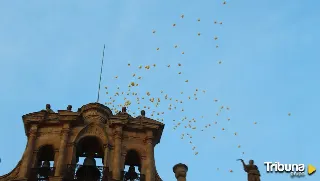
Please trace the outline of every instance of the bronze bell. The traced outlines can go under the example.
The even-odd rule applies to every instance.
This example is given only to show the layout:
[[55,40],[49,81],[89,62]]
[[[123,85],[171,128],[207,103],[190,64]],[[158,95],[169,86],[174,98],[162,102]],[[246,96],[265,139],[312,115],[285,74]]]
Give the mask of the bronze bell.
[[83,166],[79,167],[79,168],[76,173],[77,179],[80,181],[97,181],[100,179],[101,175],[100,171],[99,170],[96,166],[96,162],[94,158],[94,152],[89,152],[88,156],[85,159],[83,163]]
[[39,168],[39,173],[38,173],[41,177],[48,178],[49,175],[51,170],[50,169],[50,162],[48,161],[44,161],[42,164],[40,170]]
[[49,161],[45,161],[43,162],[41,167],[49,168],[50,166],[50,162]]
[[130,166],[128,171],[125,175],[125,180],[128,181],[133,181],[137,179],[138,177],[138,175],[135,171],[135,167],[134,166]]
[[87,157],[85,159],[83,163],[84,166],[96,166],[96,162],[94,158],[94,154],[93,153],[89,153]]
[[77,179],[79,181],[98,181],[100,179],[101,175],[101,174],[98,168],[94,166],[84,166],[84,165],[80,167],[79,168],[76,173]]

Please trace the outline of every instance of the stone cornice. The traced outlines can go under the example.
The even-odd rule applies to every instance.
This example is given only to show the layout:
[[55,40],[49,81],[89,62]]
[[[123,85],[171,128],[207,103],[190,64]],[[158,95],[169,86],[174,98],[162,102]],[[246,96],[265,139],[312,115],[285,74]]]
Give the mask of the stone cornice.
[[128,130],[129,129],[134,129],[144,131],[152,131],[153,135],[153,140],[154,144],[156,144],[160,143],[160,140],[162,136],[163,130],[165,125],[162,123],[152,119],[148,118],[144,116],[138,116],[138,117],[130,119],[131,120],[122,121],[118,119],[118,121],[115,117],[113,125],[114,124],[123,124],[124,126],[124,131]]
[[164,126],[164,124],[160,122],[150,118],[142,116],[137,116],[139,117],[134,118],[134,121],[139,121],[143,123],[146,123],[150,125],[155,125]]
[[68,111],[63,110],[59,110],[58,113],[49,113],[45,111],[35,112],[27,114],[22,116],[23,122],[26,124],[40,124],[44,123],[48,124],[52,123],[52,124],[56,123],[60,123],[71,122],[77,119],[80,113]]
[[64,123],[68,123],[68,122],[70,123],[78,119],[79,115],[79,113],[78,112],[74,112],[66,110],[58,110],[58,118],[59,122]]
[[74,125],[83,124],[87,124],[91,122],[95,122],[104,124],[108,125],[112,128],[119,126],[123,128],[123,130],[134,130],[145,131],[149,130],[153,132],[154,138],[154,143],[159,144],[162,134],[165,125],[162,123],[147,117],[145,117],[145,112],[141,113],[141,116],[133,117],[125,111],[119,113],[115,115],[113,115],[111,110],[106,106],[99,103],[90,103],[83,106],[76,112],[71,111],[71,109],[65,110],[58,110],[57,112],[42,110],[42,111],[30,113],[23,116],[22,117],[25,127],[26,134],[29,132],[30,126],[35,124],[40,126],[40,127],[48,125],[59,125],[70,124],[72,128]]
[[110,127],[121,126],[125,126],[123,125],[127,124],[128,120],[113,119],[109,120],[109,125]]
[[40,112],[35,112],[24,115],[22,117],[24,124],[28,124],[33,123],[37,124],[42,121],[44,120],[48,113],[45,111],[38,111]]

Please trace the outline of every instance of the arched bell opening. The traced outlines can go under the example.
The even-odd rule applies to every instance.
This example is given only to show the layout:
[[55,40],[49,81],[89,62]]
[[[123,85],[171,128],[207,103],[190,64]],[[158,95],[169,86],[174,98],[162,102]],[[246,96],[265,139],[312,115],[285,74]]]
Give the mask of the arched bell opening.
[[141,162],[141,157],[137,151],[133,150],[129,150],[126,155],[125,160],[124,170],[123,175],[123,180],[126,181],[131,181],[140,180],[141,174],[140,175],[142,163]]
[[[86,165],[87,163],[88,165],[90,161],[95,162],[96,167],[97,166],[103,166],[103,162],[104,154],[103,145],[100,139],[94,136],[83,137],[77,144],[76,147],[76,153],[77,163],[80,164],[84,164],[86,159],[87,160]],[[91,158],[92,160],[87,159],[85,158]],[[94,164],[95,163],[90,163],[90,164]]]
[[38,181],[39,180],[46,180],[50,177],[48,176],[53,176],[55,170],[53,166],[54,165],[54,161],[55,153],[54,149],[52,145],[43,145],[38,151],[38,152],[36,156],[36,162],[33,169],[33,177],[36,177]]
[[75,165],[74,172],[76,177],[78,181],[97,181],[101,179],[103,174],[104,166],[103,168],[104,152],[102,141],[97,137],[93,136],[88,136],[83,138],[77,143],[76,148],[76,159],[77,165]]

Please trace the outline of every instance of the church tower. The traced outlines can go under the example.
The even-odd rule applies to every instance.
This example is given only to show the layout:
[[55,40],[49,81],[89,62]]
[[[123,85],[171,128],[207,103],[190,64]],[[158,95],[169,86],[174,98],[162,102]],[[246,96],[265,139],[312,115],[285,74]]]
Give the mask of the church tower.
[[[70,105],[64,110],[52,111],[49,104],[46,105],[46,109],[38,112],[27,114],[22,116],[26,134],[28,138],[27,145],[21,160],[11,172],[3,176],[0,176],[0,181],[40,181],[44,180],[53,181],[122,181],[130,180],[151,181],[162,181],[157,172],[155,164],[154,151],[155,147],[160,141],[164,127],[164,124],[145,116],[145,111],[141,111],[141,115],[137,117],[133,117],[127,113],[125,106],[118,114],[114,115],[108,107],[98,103],[91,103],[81,107],[76,111],[72,111],[72,106]],[[178,180],[185,180],[187,168],[184,164],[177,164],[173,169]]]

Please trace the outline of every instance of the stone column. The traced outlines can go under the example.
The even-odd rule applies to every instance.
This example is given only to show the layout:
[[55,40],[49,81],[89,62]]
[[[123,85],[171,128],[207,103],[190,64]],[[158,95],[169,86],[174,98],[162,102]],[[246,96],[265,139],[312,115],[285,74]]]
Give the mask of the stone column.
[[104,160],[103,161],[104,167],[109,167],[108,162],[109,151],[109,147],[107,143],[105,146],[104,144]]
[[186,179],[188,168],[185,164],[179,163],[180,164],[176,164],[173,168],[173,172],[175,173],[175,178],[176,176],[177,181],[186,181]]
[[104,167],[103,171],[103,175],[102,180],[108,180],[109,176],[109,170],[110,172],[109,167],[109,148],[108,144],[105,144],[104,147],[104,152],[103,165]]
[[108,158],[110,158],[108,165],[110,171],[112,171],[113,164],[113,160],[114,156],[113,157],[114,150],[114,146],[110,145],[108,146],[110,146],[108,154]]
[[154,147],[153,136],[153,132],[151,131],[147,131],[146,144],[147,153],[146,154],[145,167],[144,169],[146,181],[153,181],[155,180],[155,176],[154,153]]
[[38,155],[39,151],[38,150],[34,150],[33,152],[32,163],[31,168],[38,168],[39,167],[38,163],[39,159],[38,161]]
[[104,128],[105,129],[105,133],[107,137],[107,144],[104,145],[104,166],[109,169],[110,172],[111,169],[110,160],[112,161],[112,157],[110,156],[111,152],[111,139],[108,139],[112,137],[112,133],[111,135],[110,132],[109,126],[107,123]]
[[[115,146],[114,141],[113,139],[108,140],[110,141],[108,146],[109,146],[108,156],[109,160],[108,163],[109,171],[112,171],[113,170],[113,166],[114,150],[114,144]],[[109,138],[111,138],[114,136],[110,135]]]
[[58,160],[56,169],[55,174],[55,176],[62,176],[63,169],[65,168],[65,157],[67,145],[69,133],[69,125],[65,124],[67,125],[64,125],[62,130],[61,133],[61,138],[59,152]]
[[76,159],[77,148],[75,143],[71,143],[68,145],[69,149],[69,153],[71,153],[71,155],[69,159],[68,158],[68,162],[72,164],[73,165],[77,164],[77,157]]
[[120,165],[121,161],[121,157],[122,139],[122,127],[119,126],[118,128],[117,126],[114,135],[114,147],[113,160],[112,177],[117,180],[120,180],[121,176],[121,170]]
[[20,168],[20,178],[28,178],[28,175],[31,167],[32,161],[33,152],[36,140],[36,136],[38,127],[38,125],[32,125],[29,131],[27,147],[24,153],[23,158],[22,164]]
[[146,156],[145,155],[141,155],[141,167],[139,171],[140,171],[140,173],[141,181],[146,181],[146,179],[145,175],[147,162],[146,163],[147,159],[146,161]]
[[121,156],[121,161],[120,165],[121,171],[124,171],[125,167],[125,162],[127,153],[123,150],[122,149],[123,152]]
[[54,155],[54,162],[53,167],[56,168],[57,167],[57,163],[59,155],[59,149],[55,149],[54,152],[55,152]]

